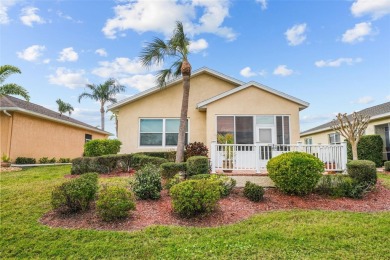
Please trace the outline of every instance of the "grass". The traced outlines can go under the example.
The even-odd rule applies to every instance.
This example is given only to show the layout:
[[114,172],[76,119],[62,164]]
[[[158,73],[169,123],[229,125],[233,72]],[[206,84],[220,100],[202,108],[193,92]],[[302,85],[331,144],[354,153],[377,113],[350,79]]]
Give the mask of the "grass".
[[[58,166],[54,167],[42,167],[25,170],[21,172],[1,173],[1,214],[0,245],[2,258],[115,258],[138,259],[170,259],[174,258],[201,259],[241,259],[273,258],[288,259],[385,259],[390,257],[390,213],[363,213],[312,211],[301,210],[270,212],[258,215],[237,224],[215,228],[196,228],[165,226],[154,226],[138,232],[124,232],[51,228],[38,223],[39,218],[50,209],[50,194],[53,187],[65,181],[63,175],[68,174],[70,170],[69,166]],[[119,178],[101,180],[105,182],[124,182]],[[389,181],[387,177],[380,175],[381,179]]]
[[381,179],[384,186],[390,189],[390,176],[389,174],[381,173],[378,172],[378,178]]

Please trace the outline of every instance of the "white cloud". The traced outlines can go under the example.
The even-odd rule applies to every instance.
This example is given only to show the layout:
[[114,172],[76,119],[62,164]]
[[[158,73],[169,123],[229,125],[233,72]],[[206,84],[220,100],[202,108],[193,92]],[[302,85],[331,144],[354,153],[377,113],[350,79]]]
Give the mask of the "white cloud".
[[252,77],[257,75],[256,73],[252,71],[250,67],[246,67],[241,70],[240,71],[240,75],[242,75],[244,77]]
[[364,15],[368,15],[372,16],[373,19],[378,19],[388,14],[390,14],[390,1],[388,0],[357,0],[352,4],[351,9],[351,11],[353,15],[359,17]]
[[208,48],[208,42],[204,39],[202,38],[196,41],[190,41],[189,47],[189,51],[193,53],[197,53]]
[[275,75],[284,76],[282,77],[288,76],[293,74],[295,72],[291,69],[288,69],[286,65],[280,65],[276,68],[275,69],[273,73]]
[[236,38],[236,34],[231,28],[222,26],[225,18],[229,16],[229,0],[197,0],[179,1],[171,0],[161,1],[135,0],[114,6],[115,17],[107,20],[105,25],[102,30],[106,37],[111,38],[116,38],[116,33],[127,30],[133,30],[139,33],[150,31],[159,32],[167,36],[171,34],[176,21],[182,21],[186,32],[191,35],[195,35],[201,33],[210,33],[218,35],[232,41]]
[[17,52],[17,56],[20,58],[30,62],[37,61],[40,56],[42,56],[42,52],[46,49],[45,46],[41,45],[33,45],[20,52]]
[[73,62],[78,60],[78,53],[74,51],[73,47],[67,47],[69,48],[64,48],[60,53],[60,55],[58,59],[57,60],[61,62],[65,62],[68,61]]
[[361,23],[355,24],[354,28],[352,29],[347,30],[342,36],[342,41],[346,43],[353,43],[360,42],[364,41],[365,37],[371,34],[372,34],[371,22],[363,22]]
[[267,9],[267,0],[257,0],[255,1],[261,5],[261,9],[263,10]]
[[107,57],[108,55],[108,54],[104,48],[99,48],[101,49],[98,49],[94,52],[97,54],[103,57]]
[[351,102],[352,103],[361,104],[365,104],[372,103],[374,100],[374,98],[370,96],[364,96],[362,97],[361,97],[356,100]]
[[34,7],[24,7],[21,12],[20,19],[22,22],[24,24],[28,26],[33,27],[33,23],[42,24],[46,22],[43,18],[38,15],[37,13],[39,10],[38,8]]
[[265,77],[267,75],[267,71],[263,69],[264,70],[259,71],[258,75],[259,75],[263,77]]
[[75,23],[82,23],[82,21],[81,20],[77,20],[72,17],[69,15],[67,15],[65,14],[60,11],[57,12],[58,17],[62,18],[66,20],[68,20]]
[[43,62],[45,64],[49,64],[51,60],[49,59],[44,59]]
[[337,58],[339,59],[331,60],[320,60],[315,62],[315,66],[320,67],[339,67],[343,64],[352,65],[362,62],[362,59],[360,58]]
[[56,69],[55,75],[49,75],[47,78],[49,79],[49,83],[51,84],[65,86],[71,89],[73,89],[77,87],[82,87],[89,82],[87,78],[83,77],[85,76],[85,71],[83,70],[77,70],[73,71],[69,69],[67,69],[63,67],[60,67]]
[[329,121],[335,118],[336,113],[333,114],[327,114],[309,115],[304,115],[300,117],[300,123],[304,124],[315,123],[324,122]]
[[289,45],[294,46],[296,46],[303,43],[305,41],[306,37],[305,33],[306,31],[306,23],[302,23],[304,24],[299,24],[295,25],[287,30],[285,33],[285,35]]
[[18,2],[21,0],[3,0],[1,1],[0,2],[0,24],[8,24],[10,21],[10,19],[8,15],[8,10]]
[[142,91],[156,86],[156,79],[155,75],[151,74],[148,74],[144,75],[137,75],[126,77],[125,77],[118,79],[119,83],[126,86],[137,89],[137,90]]
[[387,97],[386,95],[386,99],[390,101],[390,95],[388,95]]

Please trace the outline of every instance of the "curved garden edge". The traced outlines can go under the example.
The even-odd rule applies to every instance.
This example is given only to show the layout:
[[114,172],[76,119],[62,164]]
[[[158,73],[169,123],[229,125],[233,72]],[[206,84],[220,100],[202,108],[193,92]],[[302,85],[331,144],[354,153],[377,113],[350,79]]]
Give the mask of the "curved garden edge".
[[259,203],[252,202],[242,196],[242,189],[237,188],[227,197],[220,200],[215,211],[205,216],[188,219],[181,218],[176,214],[172,212],[171,200],[166,190],[162,191],[161,198],[155,201],[149,200],[137,200],[136,205],[136,210],[132,212],[130,217],[126,219],[114,222],[105,222],[98,218],[96,214],[94,205],[87,211],[82,213],[63,215],[55,211],[51,211],[45,214],[39,221],[43,224],[52,227],[56,227],[76,229],[113,230],[120,231],[133,231],[140,230],[153,225],[180,226],[205,227],[216,227],[240,222],[256,214],[273,211],[298,209],[311,210],[345,211],[356,212],[377,212],[390,211],[390,190],[384,187],[379,180],[374,191],[368,194],[362,199],[359,200],[347,198],[342,198],[334,199],[329,197],[313,194],[304,197],[290,196],[283,194],[276,189],[267,189],[263,201]]

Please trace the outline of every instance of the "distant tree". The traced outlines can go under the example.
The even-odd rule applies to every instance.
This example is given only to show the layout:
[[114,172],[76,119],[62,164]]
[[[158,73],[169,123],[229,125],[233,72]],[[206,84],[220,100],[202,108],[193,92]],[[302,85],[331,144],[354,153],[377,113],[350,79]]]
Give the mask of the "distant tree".
[[69,117],[71,114],[73,110],[74,112],[74,109],[71,104],[67,103],[66,103],[60,99],[57,99],[56,102],[58,105],[58,110],[60,113],[61,116],[64,113],[69,113]]
[[339,113],[336,117],[336,119],[332,121],[331,127],[334,131],[338,132],[351,143],[352,153],[353,160],[358,160],[358,156],[357,147],[358,143],[360,140],[361,136],[363,136],[366,129],[370,120],[370,116],[361,114],[355,112],[349,116],[345,113],[343,114]]
[[83,92],[83,93],[79,95],[78,101],[80,102],[82,98],[89,98],[96,101],[100,102],[101,124],[101,129],[104,130],[105,126],[105,122],[104,117],[105,109],[104,107],[107,102],[113,102],[111,103],[117,102],[115,95],[121,92],[125,92],[125,86],[123,86],[119,84],[113,79],[109,79],[102,84],[97,85],[93,84],[88,84],[85,86],[89,89],[90,93],[86,92]]
[[115,120],[115,125],[116,135],[118,138],[118,115],[114,113],[113,112],[110,118],[110,120],[116,119]]
[[29,101],[30,97],[28,91],[22,87],[14,83],[3,84],[6,78],[12,74],[18,73],[19,74],[21,73],[20,69],[14,66],[10,65],[2,65],[4,66],[0,66],[0,96],[9,95],[15,95],[22,96],[25,100]]
[[189,97],[190,86],[191,66],[188,61],[189,49],[188,50],[189,40],[184,32],[183,24],[177,20],[176,27],[171,38],[165,41],[156,37],[153,42],[148,43],[141,53],[140,58],[144,66],[149,67],[154,64],[162,62],[168,58],[175,58],[175,60],[168,69],[164,69],[159,72],[157,76],[157,82],[160,87],[164,87],[166,83],[172,76],[175,77],[182,75],[183,79],[183,93],[178,140],[176,158],[176,162],[182,162],[184,159],[185,137]]

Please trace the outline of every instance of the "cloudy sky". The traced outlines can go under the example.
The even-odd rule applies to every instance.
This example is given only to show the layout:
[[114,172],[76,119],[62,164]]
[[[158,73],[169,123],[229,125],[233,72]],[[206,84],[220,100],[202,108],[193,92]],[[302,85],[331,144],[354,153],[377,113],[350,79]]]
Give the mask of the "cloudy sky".
[[[112,76],[128,88],[125,94],[118,95],[119,100],[154,86],[154,76],[158,67],[147,70],[142,67],[137,58],[146,42],[150,42],[155,37],[168,38],[177,20],[182,21],[191,43],[190,61],[194,70],[205,66],[244,81],[256,81],[304,100],[311,104],[309,108],[301,112],[301,131],[333,119],[336,112],[352,112],[390,100],[390,0],[329,0],[325,1],[237,0],[130,0],[39,1],[1,0],[0,5],[0,63],[14,65],[22,69],[22,75],[13,75],[6,81],[20,84],[30,92],[32,102],[56,110],[55,99],[60,98],[75,107],[74,117],[94,126],[100,125],[98,104],[87,99],[78,104],[77,99],[87,83],[100,84]],[[114,133],[114,123],[109,121],[110,113],[106,117],[107,130]]]

